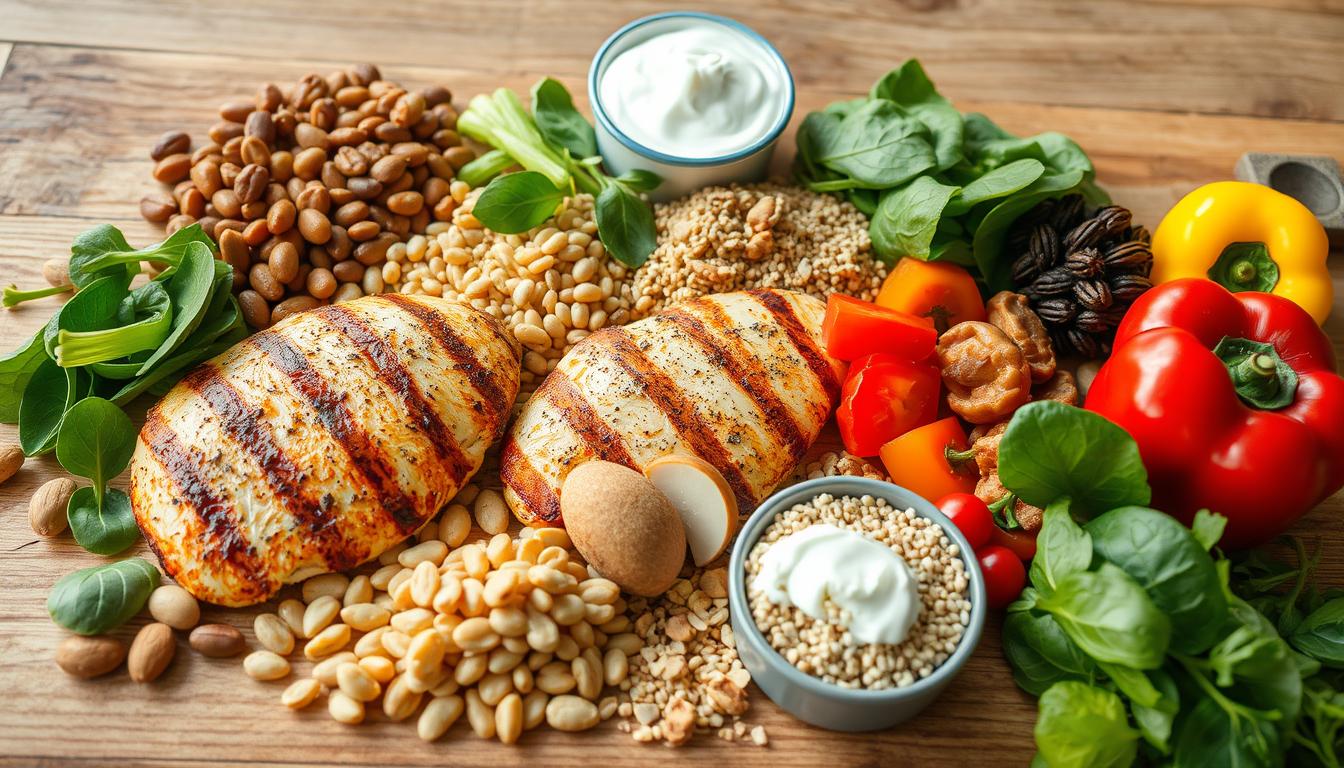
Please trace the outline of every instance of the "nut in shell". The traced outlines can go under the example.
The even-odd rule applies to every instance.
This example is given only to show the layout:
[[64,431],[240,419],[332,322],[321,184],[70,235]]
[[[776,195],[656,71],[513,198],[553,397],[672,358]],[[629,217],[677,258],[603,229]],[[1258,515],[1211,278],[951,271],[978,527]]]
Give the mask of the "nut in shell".
[[132,643],[127,660],[128,671],[132,680],[139,683],[148,683],[158,678],[166,669],[174,658],[176,648],[172,629],[169,625],[159,622],[153,622],[142,627]]

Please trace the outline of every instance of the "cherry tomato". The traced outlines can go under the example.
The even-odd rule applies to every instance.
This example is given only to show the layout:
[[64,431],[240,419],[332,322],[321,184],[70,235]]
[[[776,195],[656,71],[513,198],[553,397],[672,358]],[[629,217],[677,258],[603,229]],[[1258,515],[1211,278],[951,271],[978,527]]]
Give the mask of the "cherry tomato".
[[1008,531],[994,525],[991,538],[994,544],[1004,547],[1014,552],[1024,562],[1030,562],[1035,556],[1037,547],[1036,535],[1022,530]]
[[954,493],[943,497],[936,505],[964,535],[974,551],[978,551],[990,543],[991,537],[996,526],[987,505],[980,498],[968,493]]
[[997,545],[990,545],[976,553],[984,577],[988,603],[991,608],[999,609],[1005,607],[1019,596],[1026,584],[1026,570],[1021,559],[1010,549]]

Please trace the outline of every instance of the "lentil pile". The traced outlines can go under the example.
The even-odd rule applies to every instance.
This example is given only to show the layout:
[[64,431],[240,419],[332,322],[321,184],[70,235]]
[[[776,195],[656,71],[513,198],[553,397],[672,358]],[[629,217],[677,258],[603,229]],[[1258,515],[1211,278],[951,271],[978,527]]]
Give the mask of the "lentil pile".
[[761,559],[773,543],[812,525],[826,523],[856,532],[888,546],[909,564],[917,580],[921,603],[920,614],[905,641],[899,644],[855,644],[844,627],[840,609],[827,601],[828,622],[816,621],[798,608],[774,605],[762,591],[748,587],[748,599],[755,622],[771,645],[799,670],[845,688],[885,689],[908,686],[930,674],[954,652],[969,622],[968,580],[958,546],[945,536],[941,526],[908,510],[896,510],[885,500],[870,496],[837,498],[825,493],[779,514],[750,552],[746,565],[749,585],[761,569]]
[[868,300],[876,298],[887,268],[873,256],[866,217],[853,206],[830,195],[814,193],[802,188],[774,183],[756,185],[706,188],[679,200],[655,206],[658,245],[648,262],[636,275],[636,296],[644,297],[646,311],[707,294],[755,288],[781,288],[807,292],[823,300],[834,291]]

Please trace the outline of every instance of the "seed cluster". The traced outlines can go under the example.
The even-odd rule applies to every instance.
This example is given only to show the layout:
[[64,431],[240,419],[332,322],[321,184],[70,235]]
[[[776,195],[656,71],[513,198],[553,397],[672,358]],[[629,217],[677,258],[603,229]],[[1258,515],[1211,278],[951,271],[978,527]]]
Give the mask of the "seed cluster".
[[629,269],[609,258],[597,234],[592,195],[581,194],[567,199],[558,214],[528,232],[506,235],[487,230],[471,213],[480,190],[470,191],[462,181],[453,182],[452,193],[461,196],[461,204],[452,211],[451,221],[430,223],[425,237],[412,237],[404,246],[394,245],[388,249],[389,289],[409,294],[427,294],[465,301],[505,322],[525,349],[521,385],[526,392],[534,388],[574,344],[607,325],[620,325],[635,319],[653,306],[653,299],[639,300]]
[[[842,687],[878,690],[907,686],[929,675],[955,651],[968,624],[971,606],[967,596],[968,580],[958,546],[945,535],[941,526],[915,514],[913,510],[896,510],[885,500],[870,496],[837,498],[822,493],[812,500],[780,513],[752,549],[747,562],[748,598],[754,620],[771,645],[799,670]],[[774,543],[809,526],[824,523],[854,531],[890,547],[909,564],[916,578],[921,602],[920,614],[905,641],[899,644],[857,644],[843,626],[844,618],[839,607],[827,601],[828,621],[817,621],[798,608],[777,606],[762,592],[749,586],[761,569],[761,559]]]
[[838,452],[827,451],[808,463],[799,465],[792,474],[787,477],[781,486],[785,487],[804,481],[823,477],[844,476],[863,477],[886,481],[889,477],[880,466],[842,450]]
[[636,274],[637,295],[653,297],[650,306],[659,308],[706,294],[756,288],[781,288],[807,292],[823,300],[833,291],[869,300],[876,297],[887,268],[872,256],[867,219],[855,207],[832,196],[777,183],[755,185],[705,188],[679,200],[655,206],[658,245],[647,264]]
[[472,527],[466,505],[486,493],[473,488],[408,542],[382,553],[378,570],[362,575],[325,574],[303,582],[303,601],[291,598],[256,619],[253,632],[262,648],[243,659],[244,671],[256,680],[280,680],[291,674],[290,655],[298,648],[313,665],[311,677],[296,681],[281,694],[282,704],[295,709],[308,706],[325,693],[331,718],[351,726],[364,720],[366,708],[379,701],[385,716],[397,722],[419,713],[416,732],[424,741],[438,740],[463,714],[478,737],[510,743],[543,722],[561,731],[588,730],[617,712],[618,696],[602,694],[610,688],[629,688],[630,657],[642,649],[616,584],[591,572],[572,550],[563,529],[525,529],[516,539],[503,532],[485,541],[465,543]]

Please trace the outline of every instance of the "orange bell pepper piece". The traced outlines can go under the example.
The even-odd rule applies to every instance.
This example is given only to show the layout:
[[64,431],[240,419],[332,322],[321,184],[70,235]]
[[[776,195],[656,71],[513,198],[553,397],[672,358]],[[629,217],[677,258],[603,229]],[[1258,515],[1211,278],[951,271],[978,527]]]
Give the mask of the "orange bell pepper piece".
[[957,418],[948,417],[907,432],[886,443],[880,450],[880,455],[892,482],[913,492],[932,502],[952,493],[974,493],[977,481],[973,461],[952,463],[949,459],[949,452],[965,452],[968,446],[965,432]]
[[957,323],[970,320],[983,321],[986,317],[984,302],[974,278],[962,267],[946,262],[928,262],[904,256],[894,267],[884,282],[875,303],[881,306],[918,316],[931,318],[939,334]]

